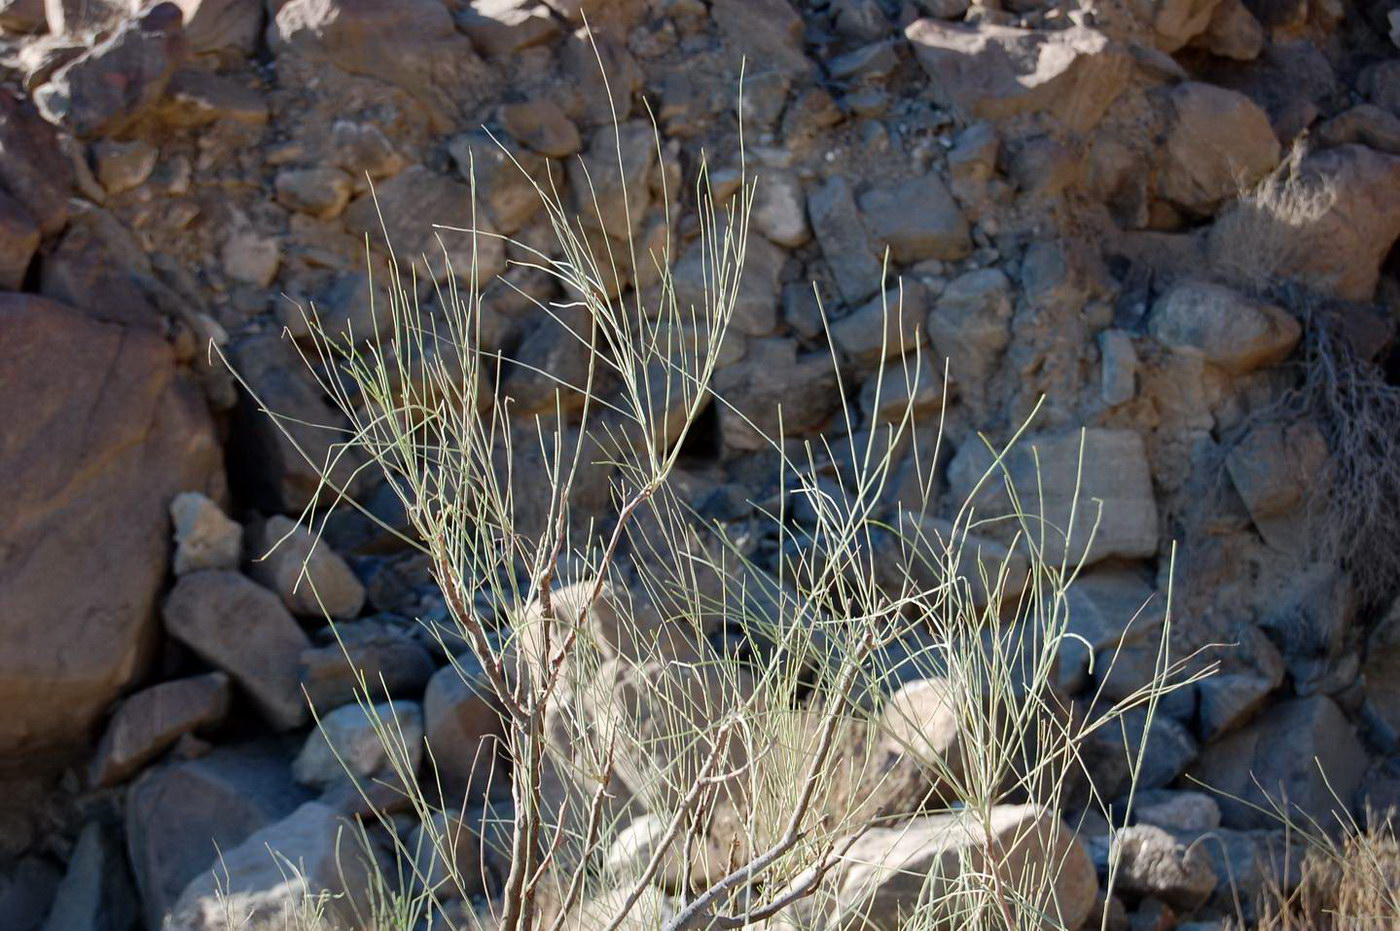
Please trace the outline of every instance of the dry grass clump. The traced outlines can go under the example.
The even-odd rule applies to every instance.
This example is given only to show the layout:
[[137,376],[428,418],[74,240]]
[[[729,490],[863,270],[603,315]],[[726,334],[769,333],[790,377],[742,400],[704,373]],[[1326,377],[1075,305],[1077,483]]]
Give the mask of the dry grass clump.
[[1338,840],[1313,839],[1300,867],[1300,881],[1291,891],[1274,887],[1266,892],[1255,927],[1260,931],[1390,931],[1400,926],[1400,840],[1396,836],[1390,816],[1366,829],[1350,826]]

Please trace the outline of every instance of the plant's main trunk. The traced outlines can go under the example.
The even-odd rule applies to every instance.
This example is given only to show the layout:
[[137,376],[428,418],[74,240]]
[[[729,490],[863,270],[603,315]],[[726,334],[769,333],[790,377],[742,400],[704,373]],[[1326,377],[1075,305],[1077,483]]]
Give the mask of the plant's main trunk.
[[512,772],[512,792],[516,810],[511,853],[511,866],[504,892],[503,910],[500,931],[533,931],[535,924],[535,902],[539,877],[535,875],[541,862],[539,839],[542,825],[541,782],[544,747],[544,706],[531,706],[525,721],[525,726],[512,742],[515,765]]

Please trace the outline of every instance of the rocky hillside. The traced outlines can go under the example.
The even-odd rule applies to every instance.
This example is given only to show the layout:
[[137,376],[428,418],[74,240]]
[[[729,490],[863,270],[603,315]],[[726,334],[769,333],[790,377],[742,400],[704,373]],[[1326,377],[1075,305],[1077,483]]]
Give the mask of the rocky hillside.
[[[430,312],[466,239],[431,223],[489,228],[547,249],[551,234],[531,181],[552,178],[599,235],[675,244],[678,289],[703,287],[692,187],[704,152],[720,193],[737,189],[743,169],[759,181],[746,269],[716,388],[762,427],[801,438],[832,434],[843,389],[867,425],[880,417],[866,384],[892,344],[923,345],[919,413],[946,422],[939,500],[960,502],[985,463],[980,434],[1005,440],[1045,397],[1032,428],[1052,511],[1071,500],[1083,427],[1083,495],[1106,503],[1082,585],[1087,644],[1103,652],[1123,647],[1127,620],[1174,576],[1175,650],[1220,644],[1221,672],[1173,698],[1154,726],[1139,843],[1179,871],[1143,869],[1115,906],[1144,929],[1234,913],[1226,876],[1264,882],[1256,854],[1277,838],[1253,772],[1308,811],[1400,803],[1400,386],[1393,341],[1400,304],[1400,14],[1376,0],[185,0],[0,0],[0,538],[0,927],[14,931],[154,927],[181,901],[197,900],[214,854],[288,843],[314,861],[353,802],[310,726],[304,694],[333,725],[364,740],[337,634],[453,770],[500,722],[459,680],[426,627],[448,613],[425,562],[353,510],[337,513],[319,547],[288,521],[316,502],[319,475],[206,348],[212,340],[270,409],[308,423],[337,421],[298,353],[307,305],[344,332],[368,339],[389,238]],[[554,386],[535,372],[579,365],[572,337],[525,301],[560,297],[514,245],[478,255],[486,286],[482,347],[510,359],[497,386],[522,420],[555,407]],[[740,522],[781,492],[771,457],[742,418],[717,407],[686,449],[683,479],[706,519]],[[1088,652],[1066,659],[1063,689],[1079,697],[1135,687],[1157,653],[1128,639],[1110,682]],[[351,491],[390,527],[405,525],[396,497],[363,473]],[[886,265],[905,290],[903,320],[888,320],[881,294]],[[292,429],[313,461],[325,459],[327,433]],[[1181,845],[1212,830],[1220,840],[1203,862]],[[295,584],[306,556],[327,611]],[[1194,776],[1244,801],[1190,792]],[[645,269],[625,269],[617,290],[645,283]],[[270,560],[251,561],[290,533]]]

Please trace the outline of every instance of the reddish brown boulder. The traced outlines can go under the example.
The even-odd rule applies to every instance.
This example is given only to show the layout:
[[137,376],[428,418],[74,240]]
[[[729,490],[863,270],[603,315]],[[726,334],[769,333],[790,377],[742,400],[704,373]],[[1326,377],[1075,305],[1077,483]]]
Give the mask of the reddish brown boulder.
[[0,293],[0,469],[7,487],[0,513],[0,706],[0,759],[79,745],[110,702],[142,673],[156,635],[155,610],[169,559],[169,502],[179,491],[198,490],[221,496],[224,482],[219,447],[198,390],[182,375],[169,344],[150,332],[99,322],[65,305],[35,297]]

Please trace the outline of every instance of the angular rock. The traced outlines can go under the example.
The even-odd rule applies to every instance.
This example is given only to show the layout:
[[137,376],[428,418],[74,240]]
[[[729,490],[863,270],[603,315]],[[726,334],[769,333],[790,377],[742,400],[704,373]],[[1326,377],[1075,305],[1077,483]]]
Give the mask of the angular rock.
[[1213,13],[1205,33],[1194,40],[1196,44],[1203,44],[1213,55],[1247,62],[1258,58],[1264,46],[1265,37],[1263,27],[1248,7],[1240,0],[1220,0]]
[[1255,279],[1279,277],[1299,281],[1310,288],[1345,300],[1370,301],[1375,291],[1383,261],[1400,235],[1400,158],[1354,144],[1309,153],[1281,188],[1242,202],[1217,220],[1208,239],[1208,248],[1215,258],[1228,257],[1227,265]]
[[507,104],[501,108],[500,116],[506,130],[521,146],[549,158],[564,158],[578,153],[582,148],[582,141],[577,127],[558,105],[548,100],[535,100],[526,102]]
[[1063,641],[1060,650],[1060,685],[1068,694],[1077,692],[1086,684],[1092,657],[1103,651],[1112,651],[1158,633],[1164,617],[1165,600],[1134,571],[1120,569],[1105,569],[1081,574],[1065,593],[1066,629],[1070,636]]
[[[469,112],[494,95],[499,83],[496,74],[478,57],[469,39],[458,31],[443,0],[403,0],[388,4],[373,0],[289,0],[276,9],[267,28],[267,41],[274,55],[294,54],[313,64],[330,65],[350,74],[373,78],[398,87],[424,102],[439,130],[449,129],[458,115]],[[442,217],[439,222],[457,222]]]
[[1254,426],[1230,451],[1226,459],[1226,468],[1260,535],[1272,546],[1285,552],[1300,552],[1306,548],[1307,502],[1327,466],[1330,455],[1325,438],[1311,420],[1300,420],[1296,423],[1266,422]]
[[0,518],[0,631],[7,646],[0,654],[0,700],[9,710],[0,719],[0,755],[14,760],[36,750],[86,744],[89,728],[117,695],[138,678],[146,666],[156,634],[155,608],[165,581],[169,542],[168,503],[177,492],[196,489],[218,496],[224,490],[221,453],[204,403],[196,387],[179,372],[170,346],[159,334],[95,321],[64,305],[36,297],[0,294],[0,422],[7,424],[0,448],[0,474],[5,475],[10,495]]
[[1232,375],[1243,375],[1260,368],[1278,365],[1290,354],[1301,336],[1301,326],[1295,318],[1279,307],[1246,298],[1227,288],[1203,281],[1185,281],[1174,286],[1154,304],[1149,322],[1149,332],[1160,342],[1172,348],[1189,348],[1201,351],[1206,360]]
[[799,80],[812,74],[813,66],[803,50],[804,25],[801,17],[787,0],[715,0],[710,5],[710,13],[722,36],[724,50],[735,70],[743,58],[752,63],[761,62],[765,70]]
[[46,118],[83,138],[120,132],[160,100],[180,63],[189,55],[189,46],[183,35],[181,10],[174,3],[159,3],[138,18],[126,21],[112,36],[54,73],[51,79],[33,93],[36,105]]
[[[737,333],[757,337],[771,335],[778,326],[781,295],[781,275],[787,256],[783,250],[761,237],[750,237],[745,246],[745,263],[734,297],[731,324]],[[718,294],[706,294],[706,289],[715,289],[717,271],[713,266],[713,244],[698,241],[674,264],[672,275],[676,299],[683,315],[688,319],[692,308],[703,317],[708,307],[712,313],[720,298]]]
[[7,194],[0,192],[0,289],[17,291],[21,289],[40,241],[40,232],[36,223],[21,203]]
[[279,172],[274,182],[278,202],[291,209],[323,219],[333,218],[343,212],[349,201],[353,186],[350,177],[344,172],[336,168],[323,167],[317,168],[291,169]]
[[[818,429],[840,406],[836,374],[829,353],[824,351],[799,354],[795,342],[788,339],[771,338],[751,341],[744,361],[717,371],[714,385],[715,391],[743,412],[744,417],[735,416],[726,406],[720,406],[719,415],[723,442],[729,447],[739,449],[761,449],[767,446],[764,436],[776,438],[780,432],[794,437]],[[797,383],[806,386],[803,392],[795,395],[790,388]],[[778,415],[779,406],[782,410],[781,421]]]
[[138,187],[151,176],[159,156],[159,148],[143,140],[124,142],[101,140],[92,146],[93,159],[97,178],[108,194],[117,195]]
[[185,492],[174,497],[169,508],[174,530],[176,549],[173,568],[176,575],[207,569],[236,570],[241,560],[243,536],[243,527],[226,516],[216,502],[197,492]]
[[428,652],[403,626],[375,618],[340,622],[317,638],[326,644],[303,651],[301,655],[301,684],[312,707],[319,710],[334,708],[354,702],[361,691],[361,677],[375,700],[419,693],[428,682],[435,668]]
[[113,214],[98,207],[74,200],[68,227],[43,262],[40,289],[45,295],[69,304],[100,320],[157,331],[163,329],[153,269],[146,253],[131,231]]
[[469,9],[458,11],[456,18],[459,27],[470,39],[478,51],[491,58],[500,58],[552,41],[562,32],[558,22],[551,14],[548,7],[533,0],[480,0]]
[[1400,734],[1400,601],[1396,601],[1373,629],[1368,639],[1364,672],[1368,705],[1373,713],[1393,734]]
[[[307,802],[282,820],[257,831],[238,846],[225,852],[217,869],[196,877],[182,892],[165,927],[173,931],[235,931],[248,925],[274,927],[295,922],[308,898],[325,895],[325,918],[351,926],[363,910],[376,866],[359,841],[357,832],[335,809],[318,802]],[[288,870],[287,863],[295,864],[297,870]]]
[[66,159],[53,157],[59,150],[59,140],[54,127],[41,118],[31,103],[7,93],[0,94],[0,188],[23,205],[44,235],[51,235],[62,229],[67,220],[69,199],[74,183],[73,169]]
[[267,520],[250,535],[253,562],[248,572],[252,577],[279,595],[288,609],[297,616],[351,618],[359,614],[365,599],[365,588],[344,560],[320,541],[308,530],[289,518],[278,515]]
[[[901,915],[911,912],[918,904],[933,900],[958,901],[955,891],[965,870],[988,870],[990,862],[984,828],[966,813],[920,816],[901,826],[871,828],[841,854],[829,876],[830,885],[794,906],[786,928],[818,927],[843,930],[895,931],[904,926]],[[1037,895],[1035,906],[1052,915],[1057,927],[1080,929],[1092,910],[1099,886],[1092,861],[1080,841],[1074,838],[1054,813],[1029,805],[1003,805],[992,808],[989,827],[997,847],[997,866],[1009,887]],[[941,913],[935,926],[956,927],[956,917]],[[1059,864],[1047,886],[1040,877],[1047,864]]]
[[924,772],[929,796],[936,799],[950,798],[963,773],[964,742],[969,738],[962,725],[962,711],[957,706],[958,692],[946,679],[934,677],[909,681],[888,697],[879,712],[878,727],[880,743],[890,754],[907,757]]
[[333,164],[357,178],[367,175],[374,180],[392,176],[405,168],[407,164],[403,156],[399,154],[380,127],[372,123],[364,123],[347,120],[338,120],[332,124],[330,143],[330,157]]
[[651,197],[649,180],[656,167],[657,151],[655,135],[651,123],[635,120],[617,127],[616,133],[606,128],[595,131],[583,156],[568,163],[568,176],[573,205],[583,222],[615,240],[625,242],[629,236],[640,236]]
[[1157,48],[1165,52],[1174,53],[1186,46],[1189,42],[1207,30],[1217,9],[1223,0],[1156,0],[1153,22]]
[[1198,791],[1179,791],[1166,789],[1144,790],[1136,794],[1133,813],[1138,823],[1154,826],[1170,832],[1199,835],[1220,827],[1221,816],[1219,806],[1212,796]]
[[168,126],[184,129],[195,129],[218,123],[226,125],[239,124],[257,129],[268,123],[270,113],[267,101],[257,89],[240,80],[198,68],[186,68],[178,71],[172,76],[166,92],[166,99],[158,110],[159,119]]
[[[1166,714],[1161,706],[1149,722],[1146,708],[1136,707],[1123,712],[1114,720],[1093,732],[1084,746],[1086,768],[1100,798],[1119,798],[1133,785],[1132,766],[1140,762],[1136,787],[1143,790],[1163,788],[1173,783],[1198,757],[1199,748],[1194,736],[1183,724]],[[1096,710],[1100,713],[1116,703],[1105,699]]]
[[[462,179],[470,183],[474,180],[478,204],[485,207],[496,228],[507,234],[514,234],[527,224],[544,206],[540,190],[551,191],[549,163],[539,155],[515,145],[510,139],[497,140],[483,131],[473,131],[455,137],[449,142],[448,149]],[[469,226],[465,220],[454,225]],[[561,183],[561,179],[556,176],[554,185]]]
[[215,667],[225,670],[253,699],[272,726],[283,731],[299,726],[308,718],[305,700],[299,689],[298,663],[301,652],[311,644],[275,594],[234,572],[206,571],[183,575],[165,602],[163,613],[167,632]]
[[869,302],[834,323],[830,329],[831,341],[848,361],[861,371],[872,371],[885,361],[912,352],[926,341],[925,325],[928,318],[926,290],[916,280]]
[[276,278],[281,262],[281,247],[276,239],[262,235],[251,229],[233,229],[225,240],[219,254],[224,273],[235,282],[253,286],[258,289],[268,289]]
[[1072,131],[1084,134],[1094,127],[1128,82],[1132,59],[1100,32],[1081,26],[1055,31],[1027,30],[981,23],[975,26],[955,25],[932,19],[919,19],[904,30],[918,60],[928,74],[941,104],[957,109],[970,122],[978,119],[1003,120],[1022,114],[1042,112]]
[[440,779],[445,796],[454,805],[463,798],[509,793],[509,781],[504,759],[505,730],[502,715],[491,697],[484,671],[473,655],[463,654],[455,662],[438,671],[429,682],[423,703],[424,732],[432,771],[427,779]]
[[951,281],[934,302],[927,321],[928,334],[932,343],[936,365],[941,369],[946,359],[952,380],[960,385],[974,386],[983,382],[994,373],[1011,338],[1010,326],[1013,311],[1011,283],[1000,269],[984,269],[966,273]]
[[1267,115],[1245,95],[1213,85],[1190,81],[1174,88],[1169,97],[1172,115],[1165,148],[1165,163],[1159,176],[1158,188],[1160,195],[1197,214],[1210,214],[1224,200],[1250,188],[1277,165],[1281,151]]
[[357,454],[334,448],[344,439],[345,417],[327,403],[295,347],[276,333],[263,333],[234,344],[229,351],[230,364],[248,385],[254,397],[241,397],[230,454],[242,465],[241,478],[246,483],[244,493],[256,507],[272,512],[295,513],[313,500],[330,500],[336,492],[322,486],[323,473],[329,474],[329,482],[353,496],[364,481],[354,476]]
[[[1082,561],[1086,565],[1111,557],[1148,558],[1157,552],[1158,520],[1149,462],[1141,435],[1131,430],[1091,428],[1082,433],[1082,460],[1085,465],[1081,471],[1081,434],[1077,431],[1052,433],[1027,438],[1011,451],[1005,463],[1009,478],[1021,495],[1021,506],[1033,522],[1045,521],[1044,556],[1053,563],[1067,556],[1071,565]],[[965,443],[949,466],[949,478],[956,497],[964,500],[993,461],[990,453],[981,442]],[[979,512],[986,517],[1006,513],[1009,506],[1004,491],[984,488],[979,497]],[[1001,485],[1000,469],[988,485]]]
[[[291,766],[294,777],[301,784],[324,790],[350,779],[362,787],[375,777],[392,779],[396,774],[391,758],[403,760],[414,775],[421,757],[424,731],[422,710],[416,702],[396,701],[378,704],[369,709],[358,703],[344,706],[322,716]],[[381,732],[392,742],[387,746]]]
[[842,298],[851,306],[860,303],[878,290],[882,284],[883,268],[860,218],[850,186],[844,178],[834,177],[808,194],[807,209],[813,229]]
[[256,0],[173,0],[183,11],[185,36],[193,53],[232,52],[249,55],[254,52],[263,23],[263,5]]
[[229,679],[224,673],[216,672],[200,676],[161,683],[130,696],[119,705],[98,747],[92,766],[92,783],[97,786],[109,786],[127,779],[174,744],[182,735],[220,724],[227,713],[230,697]]
[[944,183],[935,172],[924,176],[870,190],[860,197],[859,204],[867,228],[881,249],[888,247],[894,262],[909,264],[927,259],[958,260],[971,253],[972,246],[967,223]]
[[868,377],[861,389],[860,398],[861,409],[871,421],[899,422],[908,410],[915,420],[937,413],[943,407],[945,400],[944,373],[935,370],[926,353],[915,360],[912,354],[886,366],[883,378]]
[[1249,726],[1233,732],[1205,748],[1191,774],[1206,788],[1221,793],[1218,797],[1224,825],[1231,828],[1265,829],[1279,826],[1273,805],[1282,806],[1291,818],[1306,813],[1325,826],[1336,823],[1330,812],[1347,806],[1365,774],[1368,758],[1350,723],[1332,700],[1322,695],[1289,700],[1276,705]]
[[145,910],[145,927],[160,928],[183,888],[214,864],[219,853],[232,850],[254,832],[288,815],[309,796],[292,781],[286,757],[280,753],[258,744],[220,747],[204,757],[150,770],[135,783],[128,794],[125,824],[129,859]]
[[[434,173],[421,166],[414,166],[381,183],[373,193],[356,198],[345,213],[346,229],[358,236],[368,236],[376,250],[391,250],[400,266],[406,270],[417,265],[420,276],[424,269],[437,281],[446,281],[450,275],[464,277],[472,274],[473,258],[482,284],[506,270],[504,246],[484,212],[475,210],[470,186]],[[482,233],[478,236],[457,230],[470,230],[474,227]],[[434,223],[457,228],[452,230],[435,229]]]
[[1137,825],[1116,831],[1112,841],[1120,854],[1117,889],[1130,898],[1154,897],[1184,912],[1190,912],[1204,904],[1216,887],[1216,879],[1212,858],[1205,844],[1186,845],[1179,843],[1164,829],[1148,825]]
[[1317,139],[1325,146],[1336,146],[1358,144],[1392,155],[1400,155],[1400,117],[1372,104],[1361,104],[1326,121],[1317,128]]
[[801,183],[795,175],[785,170],[766,171],[758,178],[750,220],[753,227],[770,241],[789,248],[798,248],[812,239],[812,232],[807,219],[806,202]]
[[54,899],[54,907],[42,927],[42,931],[124,931],[134,925],[139,913],[139,904],[129,878],[118,833],[109,826],[93,821],[86,824],[79,836],[63,880]]

